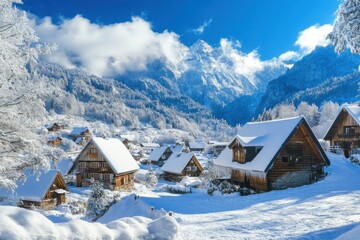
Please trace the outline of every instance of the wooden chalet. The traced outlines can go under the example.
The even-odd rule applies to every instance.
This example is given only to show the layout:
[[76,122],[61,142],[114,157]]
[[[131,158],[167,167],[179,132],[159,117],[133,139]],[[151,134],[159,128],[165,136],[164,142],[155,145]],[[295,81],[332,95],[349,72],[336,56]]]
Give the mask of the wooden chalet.
[[81,187],[89,186],[91,183],[91,179],[101,182],[106,187],[112,190],[128,189],[133,187],[134,179],[134,173],[140,168],[132,156],[129,151],[121,141],[120,139],[114,138],[104,139],[106,138],[93,137],[75,159],[74,164],[70,170],[70,173],[76,174],[76,186]]
[[330,141],[331,151],[336,152],[342,154],[348,158],[351,154],[359,152],[360,146],[360,108],[359,104],[347,104],[343,105],[337,116],[328,130],[324,137],[324,140]]
[[56,136],[54,137],[49,137],[47,141],[47,144],[51,145],[56,146],[60,145],[62,141],[62,138],[60,137],[56,137]]
[[58,170],[50,170],[47,172],[43,172],[39,177],[32,175],[28,175],[25,183],[17,182],[18,187],[15,189],[15,193],[9,190],[0,189],[0,198],[13,198],[21,200],[19,206],[26,208],[38,207],[45,210],[51,210],[57,205],[65,203],[66,199],[65,194],[69,191],[63,178],[61,174]]
[[213,152],[214,156],[217,156],[228,146],[229,142],[215,142],[213,145]]
[[193,142],[189,142],[188,146],[190,151],[197,152],[203,152],[206,146],[206,143],[201,141],[195,141]]
[[63,126],[57,123],[54,123],[54,124],[46,129],[49,131],[56,131],[54,132],[60,131],[63,127]]
[[73,141],[78,142],[76,141],[81,142],[78,140],[82,139],[86,140],[90,139],[91,135],[90,130],[86,127],[75,127],[69,135],[73,140]]
[[181,152],[184,150],[184,146],[179,144],[175,144],[173,145],[169,145],[163,146],[159,148],[154,149],[150,154],[148,158],[148,159],[152,164],[160,166],[164,166],[163,165],[168,159],[172,154],[176,154]]
[[203,169],[201,165],[194,154],[193,153],[189,153],[181,152],[182,153],[173,154],[164,164],[161,169],[164,172],[163,177],[165,180],[174,181],[181,181],[181,180],[184,176],[197,177],[202,173]]
[[238,136],[236,136],[214,161],[214,168],[217,174],[218,178],[229,179],[239,183],[243,186],[252,188],[258,192],[270,191],[274,189],[282,189],[309,184],[324,176],[324,167],[331,165],[329,160],[303,116],[285,119],[261,122],[255,122],[247,123],[240,131]]

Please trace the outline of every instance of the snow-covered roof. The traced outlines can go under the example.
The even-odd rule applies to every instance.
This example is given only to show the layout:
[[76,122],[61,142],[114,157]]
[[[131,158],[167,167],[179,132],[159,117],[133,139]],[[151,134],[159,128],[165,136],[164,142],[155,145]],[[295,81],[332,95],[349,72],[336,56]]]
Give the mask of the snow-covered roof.
[[136,136],[134,135],[125,134],[121,134],[120,137],[122,140],[122,141],[126,139],[130,141],[134,141],[136,138]]
[[48,136],[48,141],[53,141],[58,140],[56,139],[62,140],[61,137],[55,136],[50,136],[49,138]]
[[197,141],[193,142],[189,142],[189,148],[192,149],[204,149],[206,145],[206,143],[201,141]]
[[75,127],[70,134],[71,135],[80,135],[89,129],[86,127]]
[[19,199],[31,201],[36,201],[36,202],[44,200],[45,195],[53,183],[56,177],[59,172],[58,170],[50,170],[46,172],[42,172],[38,179],[36,175],[25,174],[27,177],[26,181],[23,185],[20,181],[17,181],[17,187],[14,193],[10,190],[0,189],[0,197],[9,197],[14,196],[19,198]]
[[216,142],[215,141],[214,146],[222,146],[227,145],[230,143],[228,142]]
[[169,148],[169,146],[161,146],[163,147],[156,148],[151,152],[148,158],[151,161],[158,161],[162,155],[163,155],[167,148]]
[[129,151],[121,141],[120,139],[114,138],[108,138],[108,139],[97,137],[93,137],[90,142],[94,143],[94,144],[102,154],[107,162],[113,170],[115,174],[119,174],[129,172],[135,171],[139,169],[139,165],[138,165]]
[[162,167],[161,169],[162,171],[177,174],[181,174],[181,173],[194,155],[193,153],[189,153],[181,152],[182,153],[172,154]]
[[183,145],[179,144],[173,144],[169,146],[171,147],[170,148],[172,152],[176,154],[177,153],[179,153],[183,151],[184,147]]
[[325,139],[332,127],[335,122],[336,121],[343,110],[346,110],[355,121],[360,125],[360,108],[359,104],[343,104],[339,111],[337,115],[328,129],[324,136],[324,140]]
[[159,144],[155,143],[141,143],[142,147],[145,148],[156,148],[160,147]]
[[78,144],[82,142],[83,141],[83,137],[77,137],[75,141],[76,144]]
[[57,164],[57,168],[61,173],[63,175],[67,175],[73,165],[73,160],[69,158],[65,159],[63,159]]
[[233,161],[232,150],[227,146],[214,161],[215,166],[216,165],[238,169],[253,171],[265,172],[267,168],[285,142],[293,131],[300,123],[303,119],[303,117],[295,117],[293,118],[283,119],[261,122],[251,122],[244,125],[240,130],[238,135],[233,139],[237,139],[243,147],[258,146],[263,148],[261,150],[252,161],[241,164]]

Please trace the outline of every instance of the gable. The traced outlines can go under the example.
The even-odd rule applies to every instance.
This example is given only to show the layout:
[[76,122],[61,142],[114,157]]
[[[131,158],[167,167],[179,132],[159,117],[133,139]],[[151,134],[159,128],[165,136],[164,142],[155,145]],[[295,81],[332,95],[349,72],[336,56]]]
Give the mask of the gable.
[[274,158],[266,169],[267,173],[272,167],[274,162],[279,156],[281,152],[286,152],[286,155],[296,157],[304,155],[304,150],[311,151],[315,155],[317,160],[322,161],[324,165],[329,166],[330,162],[328,158],[317,139],[311,130],[309,126],[304,119],[294,130],[289,136]]
[[[76,157],[75,162],[77,167],[78,161],[88,157],[85,155],[90,149],[95,148],[98,150],[98,159],[106,161],[112,170],[116,175],[121,174],[125,174],[123,173],[138,171],[139,167],[135,160],[129,151],[125,146],[120,140],[121,139],[113,138],[106,139],[97,137],[93,137],[88,143],[78,156]],[[72,172],[75,167],[75,165],[71,170]]]

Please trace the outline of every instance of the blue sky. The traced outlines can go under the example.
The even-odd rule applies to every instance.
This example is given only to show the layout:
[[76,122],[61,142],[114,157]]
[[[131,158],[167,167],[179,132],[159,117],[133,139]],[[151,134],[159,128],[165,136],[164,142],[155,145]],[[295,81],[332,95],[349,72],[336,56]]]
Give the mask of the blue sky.
[[[237,0],[184,0],[180,1],[158,0],[132,0],[128,1],[116,0],[99,1],[91,0],[63,0],[59,1],[23,0],[24,4],[22,8],[40,17],[51,16],[55,22],[62,18],[71,18],[79,14],[95,23],[106,25],[130,20],[132,16],[140,16],[152,24],[152,28],[155,32],[172,31],[179,35],[182,43],[189,46],[198,39],[203,39],[213,45],[219,44],[221,38],[237,39],[241,44],[242,51],[247,52],[257,49],[263,60],[278,56],[286,51],[297,49],[294,45],[299,32],[315,24],[321,25],[333,22],[334,18],[333,14],[340,3],[336,0]],[[204,24],[208,23],[203,32],[199,31],[193,31]]]

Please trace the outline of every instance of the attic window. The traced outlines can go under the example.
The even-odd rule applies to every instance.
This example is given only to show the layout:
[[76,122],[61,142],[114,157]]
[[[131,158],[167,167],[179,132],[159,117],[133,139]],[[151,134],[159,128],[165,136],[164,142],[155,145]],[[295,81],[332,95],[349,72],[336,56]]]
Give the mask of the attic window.
[[240,147],[241,148],[234,148],[233,151],[233,161],[241,163],[245,163],[246,162],[245,160],[246,150],[244,148]]
[[303,145],[301,144],[292,144],[294,145],[289,145],[286,147],[287,153],[288,155],[293,156],[302,156],[303,154]]

